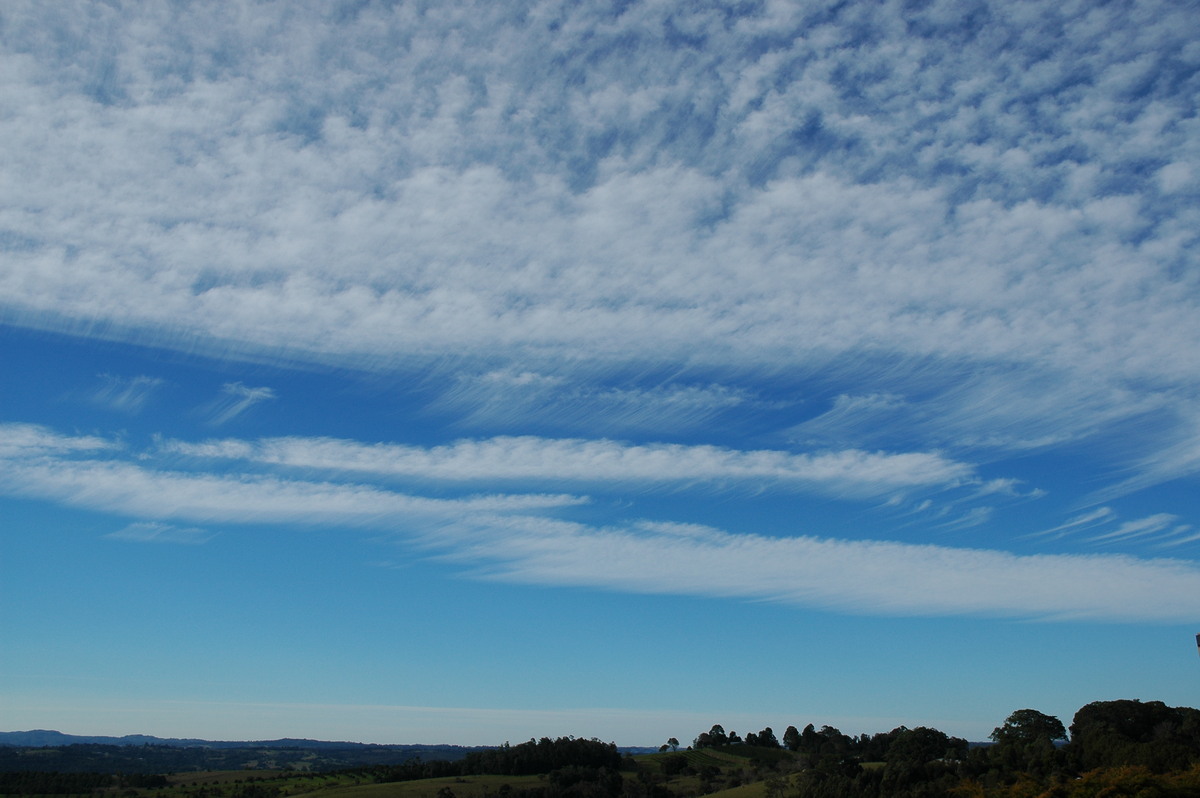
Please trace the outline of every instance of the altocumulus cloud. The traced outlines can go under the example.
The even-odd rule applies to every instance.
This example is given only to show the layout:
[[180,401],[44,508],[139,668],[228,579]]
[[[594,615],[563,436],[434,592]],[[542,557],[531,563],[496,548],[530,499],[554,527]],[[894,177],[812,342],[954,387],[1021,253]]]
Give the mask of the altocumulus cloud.
[[[962,363],[985,378],[1013,368],[1045,370],[1063,400],[1106,395],[1114,383],[1075,382],[1082,373],[1195,387],[1199,328],[1195,271],[1180,270],[1198,221],[1195,203],[1180,203],[1196,137],[1190,95],[1176,88],[1194,73],[1190,7],[1169,2],[1092,8],[1020,3],[912,10],[898,3],[751,11],[738,19],[704,3],[688,9],[582,3],[559,9],[456,3],[423,18],[407,6],[365,8],[334,20],[323,4],[249,8],[238,20],[201,6],[162,11],[16,3],[8,10],[3,64],[24,109],[0,122],[10,155],[0,164],[10,190],[0,287],[5,318],[26,325],[127,335],[230,353],[285,351],[292,357],[368,364],[461,353],[575,363],[682,362],[764,369],[817,367],[840,353],[853,363],[864,350]],[[1017,385],[998,405],[1018,408],[1031,392]]]
[[[644,482],[747,480],[866,495],[974,481],[977,456],[1119,439],[1121,424],[1143,423],[1140,450],[1099,447],[1134,474],[1093,499],[1097,502],[1200,470],[1200,272],[1192,267],[1199,224],[1194,7],[1170,2],[1090,4],[1029,3],[762,5],[735,16],[719,5],[446,3],[425,16],[408,3],[334,12],[323,2],[249,6],[234,16],[201,4],[161,7],[12,1],[0,31],[0,67],[6,76],[0,171],[0,322],[276,363],[331,363],[390,373],[446,372],[435,405],[481,427],[547,416],[572,435],[598,416],[609,430],[699,429],[733,408],[750,408],[775,381],[816,384],[832,397],[825,410],[787,421],[809,454],[565,438],[491,437],[426,448],[301,438],[178,444],[179,453],[227,458],[271,473],[194,473],[137,460],[116,442],[14,424],[0,431],[3,490],[139,517],[197,522],[294,521],[380,525],[414,513],[443,521],[442,550],[510,579],[787,600],[867,611],[1170,619],[1196,611],[1196,568],[1188,563],[1103,556],[1034,556],[902,543],[757,536],[628,522],[600,528],[527,515],[580,503],[583,497],[528,493],[432,498],[339,478],[485,481],[509,467],[526,478],[601,484],[640,473]],[[228,422],[276,396],[273,389],[230,383],[208,410],[214,423]],[[1100,543],[1189,533],[1161,513],[1098,532]],[[146,385],[112,383],[108,401],[140,408]],[[1082,515],[1044,535],[1070,537],[1115,520]],[[319,482],[280,469],[326,469]]]

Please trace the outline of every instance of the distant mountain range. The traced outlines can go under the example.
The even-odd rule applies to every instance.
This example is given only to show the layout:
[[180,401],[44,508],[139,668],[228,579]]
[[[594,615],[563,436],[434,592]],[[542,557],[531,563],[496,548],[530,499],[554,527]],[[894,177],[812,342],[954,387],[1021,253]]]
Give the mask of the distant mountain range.
[[163,738],[145,735],[126,735],[121,737],[72,735],[53,730],[31,730],[27,731],[0,732],[0,745],[19,747],[56,747],[79,744],[115,745],[130,746],[152,745],[186,748],[197,747],[218,749],[257,748],[301,748],[309,750],[338,749],[389,749],[409,751],[424,749],[435,750],[440,753],[448,750],[461,752],[460,756],[475,748],[470,747],[447,745],[383,745],[349,742],[324,741],[289,738],[259,741],[215,741],[186,738]]
[[[461,746],[445,744],[414,744],[392,745],[290,738],[254,741],[217,741],[189,738],[162,738],[148,735],[102,736],[71,735],[54,730],[30,730],[24,731],[0,732],[0,746],[31,748],[48,748],[82,744],[93,745],[138,746],[148,745],[184,748],[233,749],[253,748],[323,750],[384,752],[389,751],[400,752],[430,761],[434,759],[459,760],[472,750],[482,750],[493,746]],[[622,753],[650,753],[659,749],[646,747],[619,747]]]

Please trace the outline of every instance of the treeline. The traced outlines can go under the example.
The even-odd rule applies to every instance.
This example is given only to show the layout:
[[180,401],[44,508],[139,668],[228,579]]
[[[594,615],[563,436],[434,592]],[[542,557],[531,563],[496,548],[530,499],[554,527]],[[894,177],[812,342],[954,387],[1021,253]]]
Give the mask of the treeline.
[[[1077,711],[1068,730],[1059,719],[1031,709],[1017,710],[991,732],[991,745],[973,745],[932,728],[897,728],[885,733],[848,735],[831,726],[788,727],[780,737],[769,727],[742,737],[717,725],[696,737],[688,751],[680,752],[678,739],[670,739],[660,755],[624,758],[614,744],[571,736],[475,750],[457,761],[411,759],[403,764],[378,764],[338,770],[357,784],[444,779],[436,798],[456,798],[454,791],[477,775],[512,776],[514,782],[484,793],[484,798],[690,798],[742,785],[761,785],[763,798],[1156,798],[1197,798],[1200,794],[1200,710],[1167,706],[1161,702],[1112,701],[1091,703]],[[162,775],[25,771],[0,773],[0,795],[76,795],[100,792],[133,796],[135,790],[164,786]],[[187,798],[275,798],[293,791],[286,780],[313,777],[298,775],[250,785],[183,791]],[[478,791],[464,785],[464,792],[478,798]]]
[[[505,791],[506,798],[554,798],[558,796],[592,794],[597,784],[603,795],[620,793],[622,756],[614,744],[591,739],[564,737],[557,739],[542,738],[515,745],[505,744],[497,748],[473,749],[462,759],[425,761],[415,757],[401,764],[384,764],[337,769],[342,773],[370,782],[385,783],[434,778],[455,778],[481,774],[514,776],[547,775],[546,786],[535,790]],[[49,795],[84,794],[98,790],[166,786],[166,779],[160,775],[49,771],[44,768],[59,760],[56,750],[38,749],[40,769],[0,773],[0,795]],[[67,761],[77,767],[100,762],[110,764],[114,746],[66,746]],[[271,787],[254,784],[238,792],[231,798],[270,798]],[[130,751],[144,754],[158,746],[132,746]]]
[[[504,784],[498,791],[497,798],[615,798],[626,792],[626,784],[620,772],[626,762],[614,744],[592,739],[564,737],[556,739],[544,738],[515,745],[505,744],[496,748],[473,751],[457,762],[413,760],[398,766],[380,766],[361,769],[353,773],[377,784],[435,778],[461,778],[474,775],[524,776],[541,775],[546,778],[541,786],[514,788]],[[453,790],[447,787],[438,792],[438,798],[455,798]],[[672,798],[666,791],[656,794],[656,798]],[[650,798],[642,792],[637,798]]]
[[268,745],[253,747],[224,744],[220,747],[155,744],[132,745],[78,743],[58,746],[18,746],[0,745],[0,772],[29,771],[72,773],[175,773],[195,771],[258,769],[300,770],[325,772],[379,764],[392,764],[418,758],[458,760],[474,749],[452,746],[378,746],[358,745],[342,748],[327,743],[315,748]]
[[593,739],[563,737],[556,739],[544,738],[515,745],[507,743],[499,747],[472,751],[464,758],[454,762],[413,760],[400,765],[365,768],[358,771],[378,782],[404,781],[428,778],[459,777],[473,775],[497,775],[514,776],[548,774],[566,768],[619,771],[622,765],[622,756],[614,743],[606,743]]
[[84,794],[99,790],[155,788],[167,786],[168,782],[164,775],[154,774],[63,773],[57,772],[25,771],[21,772],[0,772],[0,795],[57,795]]
[[620,770],[622,757],[614,743],[604,743],[598,740],[565,737],[553,740],[546,738],[537,741],[533,740],[514,746],[506,744],[498,748],[471,752],[461,762],[464,774],[529,775],[548,773],[567,767]]
[[801,732],[791,725],[784,733],[782,744],[769,726],[760,732],[747,734],[744,739],[735,732],[727,732],[718,724],[695,738],[693,745],[694,749],[714,748],[735,745],[773,749],[783,748],[806,757],[812,765],[824,760],[845,761],[886,761],[893,752],[906,758],[960,758],[966,755],[970,743],[963,739],[950,737],[935,729],[921,727],[911,730],[902,726],[885,733],[855,736],[844,734],[836,728],[826,725],[817,731],[811,723]]
[[740,747],[784,748],[796,754],[794,773],[766,775],[767,798],[938,798],[952,795],[973,798],[1073,798],[1077,796],[1200,796],[1200,709],[1167,706],[1161,702],[1120,701],[1089,703],[1075,714],[1069,734],[1059,719],[1028,708],[1014,712],[990,735],[993,745],[972,747],[935,729],[900,727],[884,734],[849,736],[832,727],[786,730],[781,744],[769,727],[744,739],[717,726],[698,736],[692,745],[698,749]]

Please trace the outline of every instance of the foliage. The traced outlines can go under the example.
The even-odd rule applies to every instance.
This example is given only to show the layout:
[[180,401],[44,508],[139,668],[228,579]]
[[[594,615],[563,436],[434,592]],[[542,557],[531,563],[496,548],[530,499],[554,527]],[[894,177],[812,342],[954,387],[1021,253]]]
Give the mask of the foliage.
[[1159,773],[1171,770],[1182,770],[1200,761],[1200,710],[1189,708],[1173,708],[1157,701],[1119,700],[1089,703],[1077,712],[1071,725],[1071,743],[1068,748],[1072,764],[1080,770],[1129,766],[1142,766]]
[[[476,750],[458,761],[410,759],[402,764],[375,764],[324,774],[235,770],[162,776],[122,773],[112,766],[140,752],[154,758],[152,747],[127,746],[119,753],[86,746],[66,757],[72,764],[107,763],[109,768],[90,773],[48,772],[45,764],[64,761],[61,751],[45,750],[40,755],[0,748],[0,756],[39,767],[14,768],[0,775],[0,795],[70,795],[121,798],[696,798],[705,794],[720,798],[1135,798],[1178,798],[1200,796],[1200,710],[1167,707],[1159,702],[1117,701],[1088,704],[1075,715],[1070,743],[1061,744],[1064,730],[1059,720],[1031,709],[1016,710],[992,734],[995,745],[975,747],[933,728],[901,726],[882,734],[851,736],[829,726],[788,727],[781,746],[770,727],[741,738],[717,724],[697,737],[706,746],[623,758],[612,743],[568,737]],[[298,750],[290,754],[310,763],[323,752]],[[261,749],[256,763],[277,763],[277,754]]]
[[37,747],[0,745],[0,771],[35,771],[69,773],[137,773],[152,774],[253,769],[258,770],[277,770],[332,771],[361,766],[393,764],[417,757],[450,761],[461,759],[470,749],[453,746],[355,746],[340,748],[327,745],[311,748],[273,745],[232,747],[180,746],[156,744],[130,745],[77,743],[68,745]]
[[1058,718],[1044,714],[1032,709],[1021,709],[1010,714],[1002,726],[995,728],[989,738],[1000,744],[1017,742],[1022,743],[1044,739],[1052,742],[1056,740],[1065,740],[1067,736],[1066,729]]
[[506,744],[499,748],[470,752],[462,762],[462,774],[474,774],[523,775],[546,773],[565,767],[606,768],[615,771],[620,769],[622,760],[615,744],[570,737],[554,739],[544,738],[513,746]]

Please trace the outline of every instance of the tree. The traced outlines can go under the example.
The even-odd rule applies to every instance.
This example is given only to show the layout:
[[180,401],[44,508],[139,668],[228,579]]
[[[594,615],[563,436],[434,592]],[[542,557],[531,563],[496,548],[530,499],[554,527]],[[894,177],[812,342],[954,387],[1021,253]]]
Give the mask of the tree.
[[794,725],[790,725],[785,731],[783,738],[783,744],[790,750],[794,752],[799,750],[801,743],[801,735]]
[[1063,752],[1056,748],[1055,741],[1066,739],[1066,730],[1061,722],[1056,718],[1031,709],[1023,709],[1012,713],[1002,726],[995,728],[989,737],[998,744],[989,754],[992,763],[1007,771],[1014,772],[1020,771],[1040,778],[1061,770],[1065,762]]
[[661,772],[665,775],[670,776],[678,775],[688,768],[689,764],[685,755],[676,753],[662,758],[659,763]]
[[715,747],[723,746],[728,744],[729,738],[722,726],[719,724],[714,724],[708,733],[710,744]]
[[757,738],[757,743],[760,747],[779,748],[780,744],[771,727],[767,727],[758,733]]
[[801,746],[804,751],[809,752],[818,752],[824,740],[816,731],[813,724],[808,723],[801,734]]
[[678,739],[674,737],[670,737],[667,742],[673,752],[678,750],[680,743]]
[[1002,726],[996,728],[988,737],[999,744],[1010,743],[1028,743],[1043,739],[1051,742],[1066,739],[1067,735],[1065,727],[1059,719],[1032,709],[1021,709],[1010,714]]
[[910,768],[924,764],[934,760],[953,757],[957,758],[965,755],[967,747],[965,742],[948,736],[939,730],[926,727],[918,727],[914,729],[897,730],[895,736],[887,751],[885,759],[889,766],[901,766]]
[[1136,765],[1144,766],[1156,771],[1183,768],[1200,761],[1200,710],[1186,707],[1171,708],[1159,701],[1118,700],[1089,703],[1077,712],[1071,725],[1071,742],[1068,748],[1072,761],[1082,769]]

